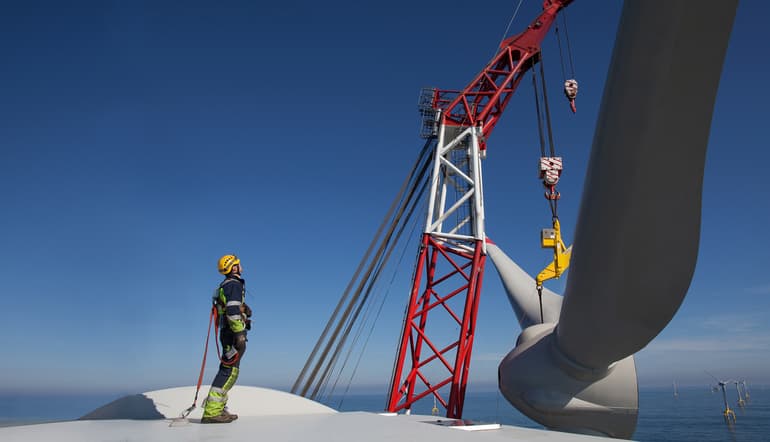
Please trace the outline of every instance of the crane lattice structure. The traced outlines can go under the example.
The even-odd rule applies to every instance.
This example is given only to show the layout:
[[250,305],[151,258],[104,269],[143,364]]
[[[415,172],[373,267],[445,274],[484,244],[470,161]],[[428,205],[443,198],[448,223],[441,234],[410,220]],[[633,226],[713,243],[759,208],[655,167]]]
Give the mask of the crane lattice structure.
[[[486,240],[481,160],[486,156],[487,140],[525,74],[540,60],[541,43],[561,10],[573,0],[544,0],[542,13],[522,33],[503,40],[498,53],[463,91],[429,90],[422,94],[421,109],[424,117],[423,136],[436,138],[431,177],[427,219],[421,242],[388,397],[387,409],[391,412],[409,411],[415,402],[431,395],[447,410],[446,417],[461,418],[472,352],[478,307],[486,260]],[[459,329],[458,338],[451,342],[440,342],[433,324],[441,322],[440,316]],[[448,400],[438,390],[449,387]]]

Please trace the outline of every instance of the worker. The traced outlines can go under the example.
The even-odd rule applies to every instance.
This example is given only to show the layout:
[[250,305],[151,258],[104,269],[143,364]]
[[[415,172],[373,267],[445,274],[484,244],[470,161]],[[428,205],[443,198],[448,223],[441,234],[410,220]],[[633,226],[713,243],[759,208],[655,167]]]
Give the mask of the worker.
[[223,255],[218,262],[218,271],[226,277],[215,292],[213,300],[219,313],[219,322],[220,340],[222,347],[222,353],[219,369],[213,381],[204,406],[204,411],[201,423],[228,423],[236,420],[238,416],[229,412],[226,407],[229,391],[234,385],[238,377],[240,363],[246,348],[246,335],[251,326],[251,310],[245,302],[245,282],[241,275],[243,269],[238,257],[234,255]]

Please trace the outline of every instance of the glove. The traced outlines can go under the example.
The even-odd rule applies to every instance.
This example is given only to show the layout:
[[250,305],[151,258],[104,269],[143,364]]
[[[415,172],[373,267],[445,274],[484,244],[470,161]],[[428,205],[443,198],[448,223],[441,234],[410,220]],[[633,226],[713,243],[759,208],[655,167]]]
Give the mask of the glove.
[[241,310],[244,315],[248,318],[250,318],[252,315],[252,311],[249,306],[245,303],[244,302],[241,306]]
[[245,333],[236,333],[234,337],[234,346],[235,348],[241,356],[245,353],[246,349],[246,341],[247,341]]
[[250,319],[246,319],[245,322],[245,326],[246,330],[251,330],[251,325],[252,321]]

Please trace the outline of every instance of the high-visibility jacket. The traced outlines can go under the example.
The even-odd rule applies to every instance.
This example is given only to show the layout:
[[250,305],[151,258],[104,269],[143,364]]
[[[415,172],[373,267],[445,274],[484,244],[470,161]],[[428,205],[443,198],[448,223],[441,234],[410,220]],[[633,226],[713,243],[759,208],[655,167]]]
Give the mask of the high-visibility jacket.
[[245,321],[242,312],[242,306],[245,301],[245,280],[236,276],[228,276],[219,286],[214,295],[214,302],[217,307],[220,319],[219,326],[221,330],[227,327],[234,333],[238,333],[245,332],[246,328]]

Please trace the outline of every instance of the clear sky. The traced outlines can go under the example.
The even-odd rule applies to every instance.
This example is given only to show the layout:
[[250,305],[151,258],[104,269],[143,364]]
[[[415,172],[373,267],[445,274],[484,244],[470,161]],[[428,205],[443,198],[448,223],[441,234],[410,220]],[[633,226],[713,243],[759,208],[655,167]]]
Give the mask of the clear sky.
[[[293,382],[419,150],[417,96],[421,86],[462,89],[494,53],[517,2],[492,0],[481,4],[461,1],[311,2],[290,0],[279,2],[17,2],[0,13],[0,273],[5,308],[0,310],[0,392],[136,392],[196,382],[212,293],[221,278],[215,268],[217,257],[233,251],[243,259],[250,303],[257,314],[240,382],[285,388]],[[763,30],[770,8],[765,2],[746,0],[739,7],[716,105],[706,169],[699,262],[688,296],[668,328],[637,356],[640,386],[709,384],[704,368],[722,378],[739,377],[770,384],[770,277],[767,273],[770,212],[766,180],[770,59]],[[580,92],[574,117],[560,93],[562,79],[555,36],[548,37],[544,49],[557,150],[565,159],[560,212],[566,239],[572,238],[586,165],[621,6],[619,2],[578,0],[568,8],[568,27]],[[488,233],[531,274],[540,270],[550,259],[538,246],[539,232],[550,220],[535,170],[539,149],[531,87],[523,83],[490,140],[484,165]],[[491,264],[482,296],[471,377],[472,385],[494,384],[498,360],[511,349],[520,330]],[[407,293],[394,284],[356,377],[360,385],[384,386],[388,381]],[[527,0],[509,32],[522,30],[539,10],[540,2]],[[404,256],[407,275],[417,248],[416,243]],[[205,382],[209,383],[217,365],[210,359]],[[562,292],[564,280],[549,285]]]

